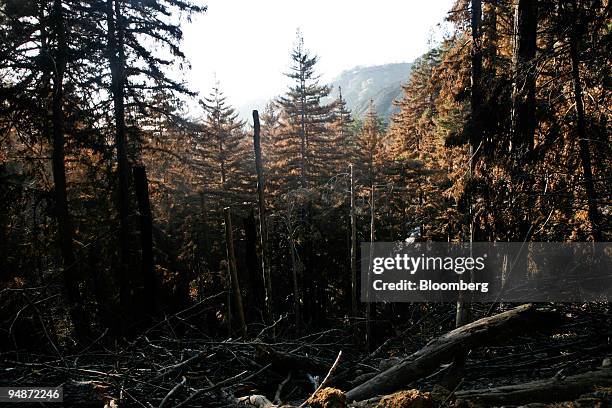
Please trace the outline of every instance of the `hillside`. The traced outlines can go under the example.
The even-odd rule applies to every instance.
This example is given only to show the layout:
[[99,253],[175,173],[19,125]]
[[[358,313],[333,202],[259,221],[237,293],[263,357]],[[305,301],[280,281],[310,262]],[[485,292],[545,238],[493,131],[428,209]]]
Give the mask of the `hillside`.
[[411,68],[411,63],[393,63],[383,65],[363,67],[359,66],[343,72],[330,84],[333,88],[332,94],[335,98],[338,93],[338,88],[341,87],[343,96],[347,101],[348,107],[352,110],[354,117],[360,117],[366,112],[370,99],[373,99],[379,114],[387,119],[396,109],[393,105],[393,100],[401,97],[402,92],[401,85],[408,80]]
[[[363,116],[367,110],[370,99],[374,100],[378,113],[386,120],[396,111],[392,101],[401,97],[402,93],[401,85],[407,81],[410,75],[411,63],[393,63],[375,66],[358,66],[344,71],[329,84],[332,88],[331,98],[335,99],[338,94],[338,88],[341,87],[344,99],[356,118]],[[241,103],[237,109],[242,120],[250,121],[253,108],[263,110],[270,98],[258,98]]]

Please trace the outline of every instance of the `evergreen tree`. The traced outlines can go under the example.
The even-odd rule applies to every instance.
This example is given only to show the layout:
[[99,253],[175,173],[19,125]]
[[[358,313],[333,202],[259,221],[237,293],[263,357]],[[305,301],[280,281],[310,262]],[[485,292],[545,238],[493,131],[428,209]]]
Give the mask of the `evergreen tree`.
[[[119,242],[120,256],[120,267],[118,271],[118,279],[120,283],[120,297],[122,309],[129,310],[134,302],[132,288],[141,277],[132,276],[130,262],[131,258],[130,227],[130,161],[128,155],[128,135],[126,106],[130,103],[138,104],[147,91],[165,89],[171,92],[189,93],[184,85],[170,78],[161,68],[185,57],[178,45],[182,37],[180,22],[167,20],[166,16],[171,12],[183,12],[189,14],[203,11],[203,8],[181,0],[167,0],[152,2],[130,2],[123,0],[106,0],[105,2],[97,1],[91,8],[92,17],[96,18],[96,12],[102,13],[106,22],[106,31],[101,33],[106,40],[105,54],[109,62],[111,82],[109,88],[112,95],[114,134],[114,141],[116,152],[118,183],[118,210],[120,222]],[[169,52],[170,57],[166,58],[153,55],[150,49],[142,44],[154,40]],[[142,298],[149,299],[155,295],[148,293]]]
[[253,181],[252,161],[246,159],[253,156],[250,152],[246,136],[243,130],[245,123],[239,119],[235,109],[227,104],[226,98],[217,83],[213,88],[209,96],[199,102],[206,113],[205,121],[202,125],[204,147],[201,149],[205,157],[203,162],[210,189],[231,194],[223,199],[226,206],[248,192],[252,192]]
[[331,138],[328,126],[333,118],[331,114],[333,108],[333,104],[324,104],[322,100],[330,94],[330,88],[319,84],[318,77],[315,73],[315,68],[318,58],[312,55],[304,46],[303,37],[298,33],[295,47],[291,55],[292,64],[290,72],[285,74],[295,82],[289,89],[286,94],[278,99],[278,103],[282,111],[280,120],[281,124],[277,138],[274,143],[275,153],[281,160],[272,164],[278,174],[284,174],[284,186],[289,189],[297,187],[308,188],[315,181],[323,179],[330,174],[329,159],[333,156],[335,147],[330,145]]
[[266,187],[267,193],[273,196],[280,191],[280,186],[279,182],[282,180],[275,171],[278,167],[274,168],[274,163],[278,161],[277,152],[274,145],[279,137],[280,126],[280,117],[281,113],[279,107],[274,101],[270,101],[266,105],[263,111],[260,115],[261,135],[261,143],[262,157],[264,176],[266,180]]
[[[82,339],[88,334],[88,325],[79,284],[83,279],[73,244],[75,231],[68,195],[68,176],[66,166],[67,143],[76,140],[76,129],[67,123],[67,99],[78,100],[74,93],[74,84],[69,92],[66,84],[69,73],[80,80],[79,55],[88,49],[79,41],[85,39],[78,28],[83,25],[80,20],[81,2],[70,0],[55,0],[51,2],[28,0],[19,5],[13,1],[0,2],[2,17],[0,60],[2,81],[0,93],[2,100],[0,115],[10,119],[3,130],[20,135],[25,129],[29,134],[26,144],[36,143],[49,148],[51,159],[51,170],[53,183],[54,213],[57,225],[56,239],[60,252],[60,264],[69,308],[77,339]],[[46,173],[46,166],[41,163],[40,173]]]
[[332,114],[332,121],[329,128],[333,138],[333,144],[336,150],[336,154],[334,158],[334,172],[339,173],[346,172],[346,166],[347,162],[352,163],[356,160],[356,150],[354,130],[354,122],[350,111],[347,107],[347,103],[342,94],[342,89],[338,88],[338,96],[334,104]]
[[383,159],[383,154],[385,147],[385,139],[386,135],[384,131],[382,119],[378,115],[372,99],[369,106],[363,121],[363,124],[357,138],[357,152],[358,162],[361,172],[362,177],[370,187],[375,184],[380,174],[380,169]]

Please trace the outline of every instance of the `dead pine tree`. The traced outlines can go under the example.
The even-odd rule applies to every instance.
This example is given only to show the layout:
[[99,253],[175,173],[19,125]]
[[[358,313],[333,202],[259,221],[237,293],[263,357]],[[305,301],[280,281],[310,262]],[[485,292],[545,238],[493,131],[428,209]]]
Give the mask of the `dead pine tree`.
[[[230,208],[226,207],[224,210],[225,230],[226,250],[228,274],[230,278],[232,297],[231,301],[234,303],[234,307],[235,313],[238,319],[238,323],[240,327],[240,332],[244,338],[248,337],[241,292],[238,278],[233,240],[233,234]],[[228,307],[228,319],[231,320],[231,307]]]
[[263,169],[261,149],[260,124],[258,110],[253,110],[254,134],[253,140],[254,144],[255,159],[257,178],[258,210],[259,208],[259,226],[261,250],[261,255],[262,271],[264,283],[265,297],[265,303],[266,317],[271,325],[274,321],[274,315],[272,299],[271,276],[268,259],[267,240],[267,230],[265,214],[265,181],[263,173]]

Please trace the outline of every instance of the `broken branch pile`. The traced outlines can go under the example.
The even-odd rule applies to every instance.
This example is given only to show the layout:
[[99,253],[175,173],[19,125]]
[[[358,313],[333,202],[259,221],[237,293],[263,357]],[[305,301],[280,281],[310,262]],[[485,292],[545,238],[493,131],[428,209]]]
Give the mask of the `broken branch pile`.
[[[393,407],[398,401],[417,400],[424,407],[461,405],[462,401],[487,406],[570,400],[612,385],[611,367],[597,368],[610,352],[609,338],[610,316],[607,311],[555,310],[524,305],[476,321],[460,328],[443,333],[440,319],[422,319],[408,325],[394,341],[386,341],[373,353],[362,353],[351,341],[353,334],[348,330],[329,330],[290,340],[277,338],[274,342],[262,337],[247,341],[239,339],[216,340],[187,325],[193,330],[179,336],[176,329],[188,320],[184,315],[170,317],[134,340],[119,344],[100,338],[83,350],[69,353],[57,346],[55,356],[12,351],[2,353],[0,385],[63,385],[66,402],[73,405],[99,407],[111,403],[120,406],[195,407],[209,406],[292,407],[308,406],[317,407]],[[464,371],[452,374],[461,376],[458,388],[450,391],[439,386],[451,370],[445,370],[457,352],[469,352]],[[564,317],[569,313],[580,314],[568,323]],[[407,349],[404,336],[410,339],[413,349]],[[428,339],[422,339],[423,333],[430,333]]]

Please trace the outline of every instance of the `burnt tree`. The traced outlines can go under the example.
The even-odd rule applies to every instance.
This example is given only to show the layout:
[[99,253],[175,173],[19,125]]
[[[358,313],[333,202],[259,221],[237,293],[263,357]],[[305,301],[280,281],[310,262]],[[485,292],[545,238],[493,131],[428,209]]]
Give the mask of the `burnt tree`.
[[144,291],[143,295],[144,297],[143,306],[145,307],[144,314],[156,314],[157,310],[157,296],[156,283],[154,271],[153,238],[153,234],[152,215],[150,205],[148,183],[145,166],[135,166],[133,169],[134,187],[138,204],[141,245],[141,269]]

